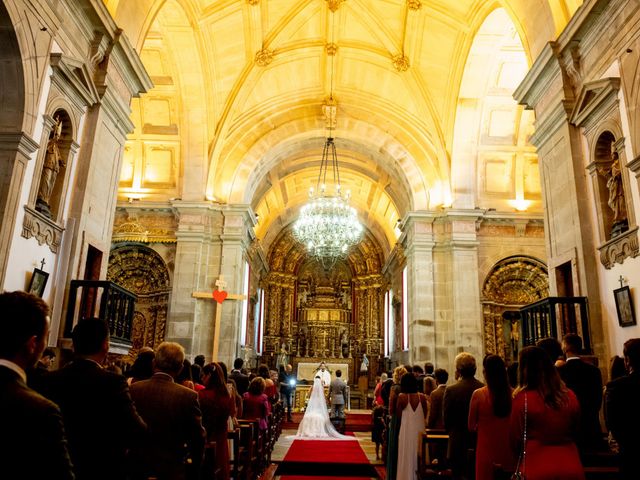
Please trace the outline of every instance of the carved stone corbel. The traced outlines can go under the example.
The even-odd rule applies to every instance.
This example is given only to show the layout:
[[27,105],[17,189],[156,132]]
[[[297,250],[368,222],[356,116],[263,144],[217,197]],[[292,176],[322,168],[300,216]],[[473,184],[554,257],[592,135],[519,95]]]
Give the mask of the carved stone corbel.
[[50,249],[53,253],[58,253],[64,228],[42,214],[27,206],[24,206],[25,214],[23,223],[22,236],[27,239],[35,237],[39,245],[47,244]]
[[636,258],[640,252],[637,233],[638,226],[619,235],[608,241],[598,248],[600,252],[600,261],[606,269],[611,269],[617,263],[622,264],[627,257]]

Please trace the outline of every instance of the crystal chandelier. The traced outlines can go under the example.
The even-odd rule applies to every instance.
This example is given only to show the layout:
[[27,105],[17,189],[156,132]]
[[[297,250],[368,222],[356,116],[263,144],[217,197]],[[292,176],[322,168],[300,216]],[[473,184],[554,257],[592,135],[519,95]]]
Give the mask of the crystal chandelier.
[[[348,204],[350,195],[348,191],[344,197],[341,192],[338,163],[334,141],[333,137],[327,137],[323,150],[320,170],[315,191],[312,186],[309,191],[309,202],[302,207],[298,220],[294,223],[293,230],[295,238],[306,246],[309,253],[317,258],[322,264],[325,269],[331,268],[339,258],[343,258],[347,255],[349,248],[359,242],[363,233],[363,227],[357,217],[356,210]],[[326,183],[327,172],[331,168],[333,172],[334,191],[327,194]]]

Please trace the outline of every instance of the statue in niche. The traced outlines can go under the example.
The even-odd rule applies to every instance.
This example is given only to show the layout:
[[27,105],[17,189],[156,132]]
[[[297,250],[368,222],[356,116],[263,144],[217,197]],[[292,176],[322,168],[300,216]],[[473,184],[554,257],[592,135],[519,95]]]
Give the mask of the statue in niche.
[[298,297],[298,307],[305,307],[307,303],[308,292],[307,292],[306,288],[301,290],[300,291]]
[[341,350],[342,358],[346,358],[349,357],[349,340],[348,335],[346,329],[342,329],[340,339],[341,346]]
[[66,165],[60,153],[60,147],[62,132],[62,121],[59,116],[56,116],[54,125],[48,142],[37,196],[36,209],[48,217],[52,217],[49,203],[60,168]]
[[288,356],[285,343],[283,341],[280,348],[280,352],[277,358],[276,364],[276,368],[279,372],[279,367],[281,366],[286,367],[289,362],[289,356]]
[[623,186],[623,182],[618,154],[615,147],[615,142],[612,141],[610,147],[610,155],[611,163],[608,169],[602,168],[598,168],[598,172],[607,180],[606,184],[609,194],[607,203],[613,214],[613,223],[611,231],[611,238],[619,235],[628,229],[628,224],[625,197]]

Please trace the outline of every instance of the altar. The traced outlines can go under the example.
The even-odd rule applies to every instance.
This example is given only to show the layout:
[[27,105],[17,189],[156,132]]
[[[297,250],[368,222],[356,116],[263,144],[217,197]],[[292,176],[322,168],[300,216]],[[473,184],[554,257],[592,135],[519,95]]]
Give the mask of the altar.
[[[316,374],[322,361],[321,360],[316,362],[297,362],[297,370],[296,377],[299,382],[303,380],[307,381],[309,384],[313,384],[313,381]],[[331,376],[331,381],[336,378],[335,372],[340,369],[342,373],[341,379],[349,385],[349,375],[350,363],[333,363],[328,360],[325,364]]]
[[[299,384],[296,388],[294,398],[293,411],[298,412],[304,411],[309,397],[312,384]],[[347,391],[345,409],[350,411],[350,388],[347,384]],[[329,387],[324,387],[325,400],[327,403],[327,408],[329,408]]]

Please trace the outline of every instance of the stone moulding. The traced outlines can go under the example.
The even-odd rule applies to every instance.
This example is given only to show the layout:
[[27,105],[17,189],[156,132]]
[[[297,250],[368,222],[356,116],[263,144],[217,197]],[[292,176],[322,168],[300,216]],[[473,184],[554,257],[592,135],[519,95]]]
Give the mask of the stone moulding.
[[636,258],[640,252],[638,240],[638,226],[608,241],[598,248],[600,252],[600,261],[606,269],[611,269],[617,263],[622,264],[627,257]]
[[23,223],[22,236],[27,239],[35,237],[39,245],[47,244],[53,253],[58,253],[64,228],[28,206],[24,206],[25,211],[25,215]]

